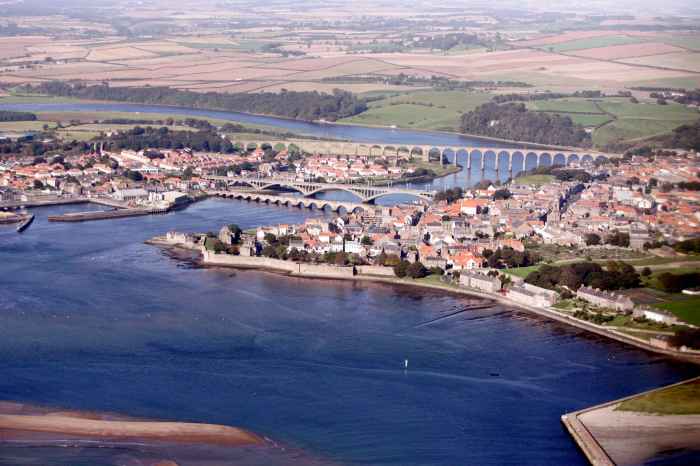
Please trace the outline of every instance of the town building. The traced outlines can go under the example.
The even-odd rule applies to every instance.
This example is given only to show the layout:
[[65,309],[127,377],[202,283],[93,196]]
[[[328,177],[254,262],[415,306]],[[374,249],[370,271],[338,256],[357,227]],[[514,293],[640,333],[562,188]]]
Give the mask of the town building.
[[618,293],[614,293],[590,287],[582,286],[576,291],[576,296],[580,299],[600,307],[614,310],[623,313],[630,313],[634,308],[634,302],[627,296]]

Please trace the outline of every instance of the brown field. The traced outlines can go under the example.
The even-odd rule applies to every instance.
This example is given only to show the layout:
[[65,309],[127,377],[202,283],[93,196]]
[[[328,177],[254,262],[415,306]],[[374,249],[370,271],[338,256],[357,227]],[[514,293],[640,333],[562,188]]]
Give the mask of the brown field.
[[[397,39],[402,36],[399,30],[376,31],[341,26],[336,29],[316,25],[292,30],[273,26],[269,27],[247,28],[240,32],[224,32],[215,28],[200,32],[196,29],[185,27],[182,34],[135,40],[108,35],[95,39],[74,39],[53,40],[46,37],[3,38],[0,42],[0,82],[14,83],[48,79],[81,80],[90,83],[108,81],[117,86],[167,86],[198,91],[245,92],[291,90],[330,90],[340,88],[359,93],[380,90],[404,91],[416,89],[408,87],[387,87],[380,83],[328,82],[323,79],[363,75],[394,76],[400,73],[424,77],[436,75],[465,80],[513,80],[529,82],[539,89],[566,90],[579,88],[619,90],[631,82],[669,80],[694,82],[698,68],[694,55],[682,51],[694,46],[698,35],[630,31],[623,34],[650,41],[644,43],[593,48],[560,54],[525,48],[489,52],[484,49],[475,49],[457,53],[432,53],[428,50],[400,53],[345,53],[347,47]],[[588,30],[535,37],[531,40],[510,42],[517,47],[532,47],[611,35],[621,35],[619,31]],[[286,5],[275,9],[275,15],[311,20],[352,17],[349,10],[318,7],[311,13],[292,11]],[[158,3],[163,9],[162,17],[172,18],[174,22],[198,21],[212,12],[195,9],[196,13],[176,13],[163,3]],[[285,57],[279,54],[256,52],[263,43],[280,42],[285,50],[300,50],[308,55],[300,57]],[[220,11],[217,18],[256,18],[258,9],[247,11]],[[158,18],[159,7],[153,5],[138,7],[134,15],[140,18]],[[388,17],[406,17],[410,8],[398,7]],[[417,27],[413,34],[419,36],[431,35],[435,32]],[[492,22],[487,16],[475,15],[479,21]],[[19,67],[29,61],[35,62],[27,68]],[[523,36],[525,32],[516,32],[509,37]]]
[[515,42],[514,45],[526,47],[534,47],[557,44],[571,41],[596,37],[616,35],[620,32],[610,31],[591,30],[593,31],[581,31],[569,32],[552,36],[544,36],[528,40]]
[[683,49],[662,43],[654,42],[647,42],[649,43],[632,44],[602,47],[576,51],[568,53],[581,57],[608,60],[649,56],[658,55],[676,52],[683,52]]
[[622,60],[626,63],[637,65],[641,64],[644,65],[658,66],[680,70],[688,70],[696,73],[700,73],[700,54],[696,53],[683,51],[679,53],[674,53],[662,55],[633,58]]
[[100,61],[111,61],[138,58],[145,58],[157,56],[155,53],[134,47],[128,46],[130,47],[103,47],[92,49],[87,57],[87,60],[99,62]]
[[22,37],[3,37],[0,41],[0,60],[17,57],[21,57],[29,54],[28,47],[34,46],[34,45],[47,43],[51,40],[47,37],[35,36],[26,36]]

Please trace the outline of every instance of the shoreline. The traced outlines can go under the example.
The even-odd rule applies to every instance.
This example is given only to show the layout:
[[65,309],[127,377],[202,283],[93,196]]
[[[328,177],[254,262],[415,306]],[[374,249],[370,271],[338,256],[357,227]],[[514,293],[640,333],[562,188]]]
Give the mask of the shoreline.
[[[373,125],[332,121],[306,120],[270,114],[265,114],[233,110],[197,107],[187,107],[165,104],[154,104],[123,101],[80,99],[61,96],[44,96],[48,98],[65,98],[77,100],[77,102],[63,102],[65,105],[96,104],[117,104],[165,107],[173,109],[203,111],[238,114],[258,117],[275,118],[288,121],[314,124],[322,127],[327,125],[364,128],[419,132],[428,134],[447,135],[473,139],[479,141],[501,143],[518,146],[514,149],[562,150],[577,152],[581,151],[602,152],[594,148],[572,147],[541,144],[540,143],[517,141],[501,138],[448,131],[440,130],[418,129],[386,125]],[[32,96],[14,95],[14,97],[44,97],[42,96]],[[261,124],[263,126],[269,126],[275,128],[285,128],[280,126]],[[48,104],[60,105],[62,102],[44,102]],[[32,102],[37,105],[43,102]],[[238,120],[230,120],[243,124]],[[326,140],[337,141],[335,138]],[[3,101],[0,97],[0,106]],[[11,103],[6,105],[15,105]]]
[[[300,269],[293,272],[287,269],[278,268],[261,263],[254,265],[236,265],[221,263],[207,263],[198,248],[192,248],[181,243],[175,244],[164,240],[160,237],[154,237],[144,243],[167,250],[184,250],[197,253],[197,257],[190,260],[203,268],[217,268],[221,267],[245,270],[254,270],[296,278],[333,280],[362,281],[447,292],[455,295],[475,297],[487,299],[528,312],[565,324],[623,343],[645,350],[700,365],[700,351],[688,351],[684,352],[657,347],[644,340],[601,326],[574,318],[570,316],[551,309],[538,308],[513,301],[503,296],[470,289],[445,286],[437,284],[420,282],[395,277],[366,274],[351,275],[347,274],[323,275],[307,273]],[[188,260],[181,258],[174,254],[176,260]],[[290,261],[281,261],[291,264],[298,264]],[[255,256],[251,259],[260,259]]]

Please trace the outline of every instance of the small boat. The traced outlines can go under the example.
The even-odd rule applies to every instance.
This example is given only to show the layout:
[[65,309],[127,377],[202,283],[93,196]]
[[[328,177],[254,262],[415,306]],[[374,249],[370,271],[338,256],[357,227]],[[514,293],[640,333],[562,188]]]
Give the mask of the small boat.
[[16,228],[16,232],[21,233],[29,227],[34,220],[35,216],[34,214],[30,214],[26,219],[22,221],[22,223]]

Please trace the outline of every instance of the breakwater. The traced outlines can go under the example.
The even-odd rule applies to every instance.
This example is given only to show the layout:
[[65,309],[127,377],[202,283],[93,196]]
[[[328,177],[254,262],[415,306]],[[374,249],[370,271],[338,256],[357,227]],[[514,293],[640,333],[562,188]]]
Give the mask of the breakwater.
[[[614,466],[618,464],[645,464],[659,454],[670,451],[697,451],[700,447],[700,414],[664,414],[657,412],[640,412],[618,409],[624,402],[636,400],[685,386],[700,383],[700,377],[691,379],[668,386],[654,389],[562,415],[561,420],[568,432],[593,466]],[[675,407],[670,399],[662,397],[656,400],[656,408],[662,409]],[[677,402],[681,403],[691,402],[681,396]],[[685,463],[676,462],[672,464],[691,464],[692,459]],[[661,399],[667,399],[665,407]]]
[[146,215],[161,214],[167,213],[170,210],[166,208],[151,208],[147,209],[141,208],[130,208],[128,209],[117,209],[109,211],[79,212],[48,216],[48,220],[51,222],[81,222],[95,220],[104,220],[140,216]]

